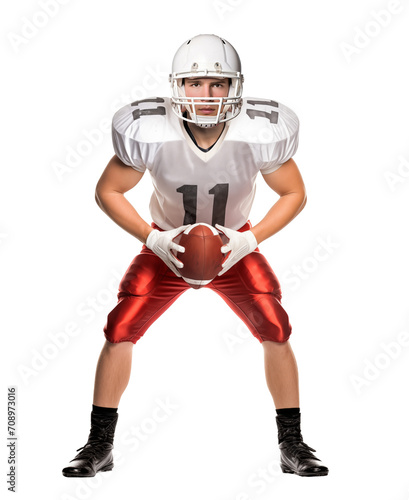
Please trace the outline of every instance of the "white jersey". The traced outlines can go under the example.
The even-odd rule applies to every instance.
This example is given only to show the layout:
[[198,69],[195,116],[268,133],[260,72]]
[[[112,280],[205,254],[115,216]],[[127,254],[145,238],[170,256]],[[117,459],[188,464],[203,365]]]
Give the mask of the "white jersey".
[[277,102],[265,99],[245,98],[239,115],[226,123],[223,132],[213,147],[205,153],[197,147],[187,132],[182,121],[172,110],[170,98],[149,98],[123,106],[114,116],[112,127],[113,143],[116,155],[127,165],[141,172],[147,170],[151,173],[154,189],[150,204],[151,219],[161,228],[167,230],[186,224],[201,222],[213,225],[217,223],[237,230],[247,222],[255,193],[255,183],[258,172],[265,174],[273,172],[294,155],[297,149],[299,124],[297,117],[289,108]]

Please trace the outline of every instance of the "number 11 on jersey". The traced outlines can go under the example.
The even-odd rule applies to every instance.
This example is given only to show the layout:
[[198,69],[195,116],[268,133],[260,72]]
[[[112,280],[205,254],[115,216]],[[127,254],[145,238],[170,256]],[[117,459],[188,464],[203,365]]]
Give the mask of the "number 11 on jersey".
[[[224,183],[222,184],[218,184],[208,191],[209,194],[214,196],[213,204],[212,219],[211,225],[214,226],[217,224],[224,226],[225,224],[225,215],[228,196],[229,184]],[[190,224],[195,224],[197,221],[197,185],[183,185],[176,189],[177,192],[182,193],[183,197],[183,205],[185,213],[184,218],[183,225]]]

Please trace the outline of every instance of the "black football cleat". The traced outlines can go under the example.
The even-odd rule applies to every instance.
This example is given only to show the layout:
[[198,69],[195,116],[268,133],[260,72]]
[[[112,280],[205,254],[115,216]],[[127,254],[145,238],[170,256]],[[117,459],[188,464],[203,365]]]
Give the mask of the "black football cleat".
[[88,440],[86,444],[77,450],[81,452],[62,470],[62,474],[67,477],[93,477],[98,472],[108,471],[113,469],[114,465],[112,452],[113,448],[114,433],[118,418],[118,414],[110,415],[98,415],[91,411],[91,428]]
[[313,455],[312,451],[316,452],[302,441],[300,442],[284,442],[280,443],[279,447],[281,451],[281,468],[284,473],[296,474],[296,475],[309,477],[314,476],[324,476],[328,475],[328,468],[321,464],[319,459]]
[[278,429],[279,445],[281,453],[281,468],[283,473],[288,473],[306,477],[319,476],[327,476],[329,471],[312,452],[317,451],[304,444],[300,429],[300,416],[296,417],[292,417],[276,416]]

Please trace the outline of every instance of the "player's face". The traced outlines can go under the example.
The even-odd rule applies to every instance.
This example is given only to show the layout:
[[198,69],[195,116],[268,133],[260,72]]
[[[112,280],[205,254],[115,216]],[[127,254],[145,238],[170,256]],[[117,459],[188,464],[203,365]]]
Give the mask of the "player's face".
[[[192,97],[198,99],[202,97],[207,98],[216,97],[214,98],[226,97],[228,96],[229,88],[229,79],[227,78],[222,79],[212,78],[191,78],[185,80],[185,93],[186,97]],[[200,103],[195,105],[195,110],[197,115],[209,116],[213,116],[217,115],[218,109],[218,105],[212,105],[212,100],[204,100]]]

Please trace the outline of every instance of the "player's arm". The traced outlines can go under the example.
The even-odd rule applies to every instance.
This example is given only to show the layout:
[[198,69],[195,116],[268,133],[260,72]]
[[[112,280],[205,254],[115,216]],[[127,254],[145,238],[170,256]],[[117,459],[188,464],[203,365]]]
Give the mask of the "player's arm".
[[148,235],[152,230],[152,227],[140,217],[138,213],[124,195],[128,191],[137,185],[143,176],[143,172],[140,172],[132,168],[121,161],[115,154],[106,167],[97,184],[95,193],[96,201],[100,208],[115,222],[121,227],[143,243],[145,243]]
[[259,243],[273,235],[279,231],[298,215],[304,207],[307,199],[305,186],[302,177],[294,160],[291,159],[286,162],[277,170],[269,174],[263,175],[263,177],[269,187],[279,195],[280,197],[267,213],[261,221],[251,229],[256,238]]
[[306,193],[304,184],[300,173],[294,161],[291,159],[286,162],[277,170],[269,174],[263,175],[266,182],[280,197],[261,221],[250,230],[241,232],[226,228],[216,224],[216,228],[223,232],[229,238],[229,242],[221,248],[222,253],[230,253],[222,265],[222,270],[219,274],[219,276],[226,272],[236,263],[246,255],[252,252],[257,246],[261,242],[276,233],[291,221],[302,209],[305,205],[306,201]]

